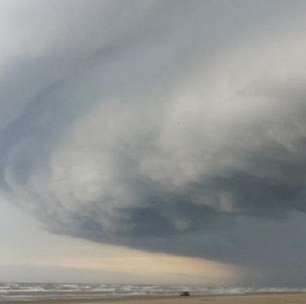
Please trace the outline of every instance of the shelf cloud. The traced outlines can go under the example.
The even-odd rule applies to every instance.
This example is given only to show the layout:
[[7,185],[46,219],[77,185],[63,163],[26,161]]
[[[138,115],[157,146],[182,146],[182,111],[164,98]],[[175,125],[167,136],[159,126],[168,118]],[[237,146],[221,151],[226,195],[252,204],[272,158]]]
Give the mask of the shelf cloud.
[[102,1],[68,1],[41,3],[37,1],[13,1],[0,3],[1,36],[0,67],[1,86],[0,97],[0,184],[2,193],[14,204],[31,212],[52,232],[112,244],[116,244],[149,251],[207,258],[257,269],[256,279],[288,285],[286,279],[280,279],[280,265],[288,264],[288,255],[294,259],[283,270],[294,284],[302,284],[306,249],[300,238],[305,227],[306,133],[306,57],[304,2],[267,1],[128,1],[124,2]]

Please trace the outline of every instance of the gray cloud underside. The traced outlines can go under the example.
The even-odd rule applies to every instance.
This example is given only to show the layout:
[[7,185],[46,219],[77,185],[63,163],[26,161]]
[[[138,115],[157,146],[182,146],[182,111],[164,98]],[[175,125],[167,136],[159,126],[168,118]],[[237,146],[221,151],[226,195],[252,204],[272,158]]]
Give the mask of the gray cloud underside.
[[[3,43],[0,102],[0,178],[2,191],[11,201],[33,212],[50,231],[103,242],[157,251],[204,257],[258,268],[261,282],[278,279],[279,284],[302,283],[306,250],[301,233],[305,228],[306,128],[305,53],[303,11],[305,3],[297,1],[293,5],[284,1],[225,1],[128,1],[124,2],[90,1],[50,1],[42,7],[37,0],[17,5],[1,4],[10,21],[3,20],[6,32]],[[280,279],[279,265],[288,265],[289,255],[291,268],[284,267],[288,280]],[[21,39],[18,29],[26,37]]]

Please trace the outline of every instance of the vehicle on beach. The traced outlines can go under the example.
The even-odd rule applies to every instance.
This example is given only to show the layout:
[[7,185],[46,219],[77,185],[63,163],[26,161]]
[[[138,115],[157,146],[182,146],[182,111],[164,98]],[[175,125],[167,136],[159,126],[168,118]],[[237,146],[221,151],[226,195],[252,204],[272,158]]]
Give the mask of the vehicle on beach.
[[181,293],[180,296],[190,296],[190,292],[186,291],[185,291]]

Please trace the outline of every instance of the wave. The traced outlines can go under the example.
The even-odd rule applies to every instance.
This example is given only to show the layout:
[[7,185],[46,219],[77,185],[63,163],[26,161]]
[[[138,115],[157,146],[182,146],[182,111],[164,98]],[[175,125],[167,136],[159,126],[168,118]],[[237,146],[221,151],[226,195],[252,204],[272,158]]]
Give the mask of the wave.
[[38,299],[85,298],[122,297],[127,296],[132,296],[177,295],[184,291],[188,291],[194,295],[237,295],[259,293],[277,293],[300,292],[306,292],[306,288],[282,288],[268,287],[264,288],[244,287],[222,287],[214,288],[210,287],[178,285],[174,286],[150,285],[124,284],[74,284],[36,283],[0,283],[0,303],[9,301],[13,302],[17,300],[29,301],[34,299]]

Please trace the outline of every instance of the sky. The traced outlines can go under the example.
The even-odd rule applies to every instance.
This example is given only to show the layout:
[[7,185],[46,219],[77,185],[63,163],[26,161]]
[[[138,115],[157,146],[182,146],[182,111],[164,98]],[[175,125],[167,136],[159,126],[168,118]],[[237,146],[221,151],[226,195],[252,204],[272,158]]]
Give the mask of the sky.
[[306,41],[306,1],[196,0],[128,0],[124,1],[102,0],[0,0],[0,280],[55,281],[164,282],[216,285],[239,285],[299,287],[306,285],[306,209],[305,205],[306,157]]

